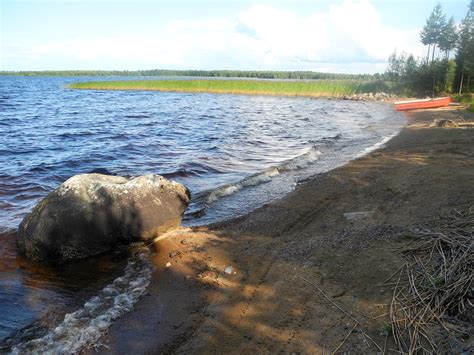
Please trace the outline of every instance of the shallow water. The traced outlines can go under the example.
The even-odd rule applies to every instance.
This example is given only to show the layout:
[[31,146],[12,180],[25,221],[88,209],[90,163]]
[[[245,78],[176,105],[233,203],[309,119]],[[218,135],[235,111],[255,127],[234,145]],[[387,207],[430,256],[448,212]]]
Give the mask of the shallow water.
[[46,336],[52,327],[64,321],[64,314],[77,310],[125,271],[127,262],[121,258],[107,257],[56,270],[34,266],[17,256],[13,235],[18,224],[41,198],[71,176],[100,169],[119,175],[161,174],[184,184],[190,188],[193,198],[183,223],[190,224],[209,223],[243,214],[292,190],[298,182],[319,172],[326,171],[370,150],[397,132],[403,124],[403,118],[388,106],[377,103],[278,97],[119,91],[83,91],[67,89],[64,84],[92,78],[0,77],[0,130],[2,137],[0,144],[0,239],[0,339],[13,343]]

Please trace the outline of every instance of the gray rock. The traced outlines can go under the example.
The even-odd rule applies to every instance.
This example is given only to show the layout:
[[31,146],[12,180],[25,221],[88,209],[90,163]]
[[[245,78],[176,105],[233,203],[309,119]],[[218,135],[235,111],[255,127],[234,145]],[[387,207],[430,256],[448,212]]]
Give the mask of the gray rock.
[[189,190],[182,185],[168,180],[158,175],[149,175],[130,178],[97,174],[82,174],[70,178],[58,188],[46,196],[20,224],[18,232],[18,246],[21,253],[25,254],[28,259],[35,261],[43,261],[51,263],[61,263],[100,254],[111,250],[118,245],[150,240],[165,230],[179,225],[183,214],[190,200]]

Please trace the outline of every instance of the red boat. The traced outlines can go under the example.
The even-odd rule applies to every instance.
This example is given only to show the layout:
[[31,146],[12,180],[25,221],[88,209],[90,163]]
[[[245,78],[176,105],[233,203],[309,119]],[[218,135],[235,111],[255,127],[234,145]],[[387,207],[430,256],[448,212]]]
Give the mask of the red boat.
[[401,101],[393,103],[397,111],[402,111],[416,109],[420,109],[435,108],[447,106],[452,102],[452,98],[448,97],[441,97],[443,98],[430,99],[426,99],[406,101]]

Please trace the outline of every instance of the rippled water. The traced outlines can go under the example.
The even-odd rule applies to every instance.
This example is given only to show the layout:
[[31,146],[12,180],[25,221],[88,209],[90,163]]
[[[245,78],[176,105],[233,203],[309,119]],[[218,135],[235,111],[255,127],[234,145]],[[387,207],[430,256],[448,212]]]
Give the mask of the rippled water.
[[[115,261],[113,257],[90,261],[60,270],[41,269],[26,262],[16,255],[13,232],[21,220],[43,196],[73,175],[101,169],[120,175],[160,174],[183,183],[190,188],[194,198],[184,221],[188,224],[203,224],[243,214],[292,190],[300,180],[342,164],[372,148],[398,131],[404,120],[388,106],[376,103],[277,97],[119,91],[82,91],[67,89],[64,84],[92,78],[0,77],[0,165],[0,228],[1,236],[0,257],[0,339],[16,338],[19,328],[33,329],[23,338],[43,336],[49,326],[60,323],[65,313],[76,309],[125,270],[126,261]],[[93,277],[83,273],[89,267],[99,270]],[[61,309],[51,316],[51,309]]]

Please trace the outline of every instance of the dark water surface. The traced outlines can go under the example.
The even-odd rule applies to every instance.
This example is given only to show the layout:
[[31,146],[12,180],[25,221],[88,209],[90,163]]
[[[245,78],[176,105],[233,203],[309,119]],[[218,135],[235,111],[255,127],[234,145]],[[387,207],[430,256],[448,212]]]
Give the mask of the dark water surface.
[[0,341],[12,343],[48,334],[48,329],[61,322],[65,314],[79,308],[96,293],[133,265],[121,258],[107,257],[56,270],[33,266],[16,255],[14,232],[21,220],[41,198],[71,176],[101,168],[118,175],[160,174],[185,184],[192,192],[193,200],[185,219],[186,224],[209,223],[243,214],[292,190],[298,182],[317,173],[329,170],[373,149],[398,132],[404,120],[387,105],[377,103],[278,97],[149,92],[141,91],[83,91],[67,89],[65,85],[70,82],[99,79],[89,78],[0,77],[0,240]]

